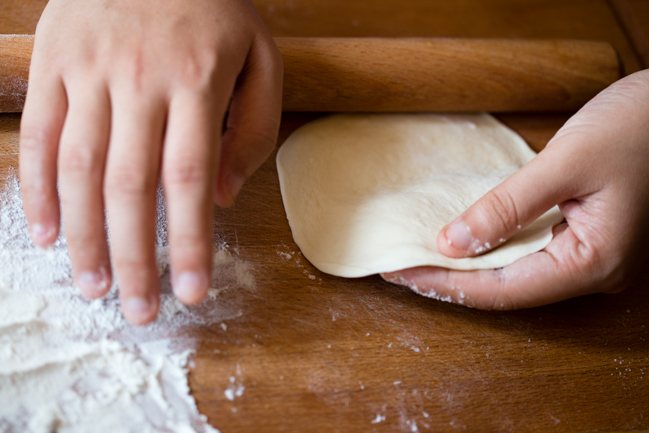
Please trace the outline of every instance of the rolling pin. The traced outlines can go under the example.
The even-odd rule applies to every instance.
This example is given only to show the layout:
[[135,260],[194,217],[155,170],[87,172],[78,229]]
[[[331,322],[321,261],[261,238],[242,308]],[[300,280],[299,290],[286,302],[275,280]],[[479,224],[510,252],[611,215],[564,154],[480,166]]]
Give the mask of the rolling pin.
[[[321,111],[412,112],[417,111],[440,112],[465,112],[476,111],[505,112],[574,111],[621,76],[622,67],[616,52],[609,44],[600,42],[563,40],[402,38],[275,38],[276,43],[284,59],[284,111]],[[22,110],[28,81],[28,72],[34,37],[2,35],[0,39],[0,112],[18,112]]]

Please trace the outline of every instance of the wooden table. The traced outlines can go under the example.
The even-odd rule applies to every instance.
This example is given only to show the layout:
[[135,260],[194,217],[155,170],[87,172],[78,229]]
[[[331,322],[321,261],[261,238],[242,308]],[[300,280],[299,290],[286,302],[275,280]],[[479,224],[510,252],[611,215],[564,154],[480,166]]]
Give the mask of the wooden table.
[[[226,322],[227,330],[219,326],[195,330],[201,342],[189,380],[201,412],[224,433],[271,431],[538,431],[621,431],[649,429],[649,276],[645,271],[631,288],[619,295],[593,295],[545,307],[512,312],[483,312],[428,299],[374,277],[350,280],[318,273],[301,255],[293,241],[283,209],[273,155],[251,179],[233,208],[216,210],[219,234],[254,266],[256,289],[224,298],[242,314]],[[256,0],[259,11],[275,36],[410,36],[555,37],[610,41],[619,51],[629,72],[648,66],[649,8],[644,0],[456,0],[326,0]],[[567,114],[525,115],[499,116],[539,150],[567,118]],[[3,0],[0,33],[32,33],[45,0]],[[17,164],[19,115],[1,115],[0,120],[0,180]],[[296,128],[319,114],[284,114],[279,143]],[[223,395],[232,375],[246,387],[243,395],[231,402]]]

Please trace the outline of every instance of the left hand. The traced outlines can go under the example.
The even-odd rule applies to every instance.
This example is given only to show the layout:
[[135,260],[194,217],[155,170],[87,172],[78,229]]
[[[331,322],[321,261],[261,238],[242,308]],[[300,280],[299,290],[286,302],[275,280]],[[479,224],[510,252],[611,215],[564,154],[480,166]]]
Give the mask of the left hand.
[[408,286],[422,295],[484,309],[511,309],[533,307],[597,292],[615,293],[627,287],[647,247],[649,214],[649,69],[622,79],[599,94],[570,119],[537,157],[477,202],[439,233],[437,243],[439,250],[449,257],[473,257],[485,251],[484,246],[490,245],[494,248],[558,203],[566,221],[554,228],[554,238],[544,250],[525,257],[506,267],[494,270],[460,271],[431,267],[419,267],[381,275],[387,281]]

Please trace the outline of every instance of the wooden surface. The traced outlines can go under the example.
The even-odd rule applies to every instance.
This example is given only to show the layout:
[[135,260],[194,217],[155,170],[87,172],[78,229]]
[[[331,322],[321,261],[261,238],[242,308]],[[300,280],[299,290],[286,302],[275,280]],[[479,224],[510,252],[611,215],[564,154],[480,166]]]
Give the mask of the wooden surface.
[[[322,431],[358,432],[373,431],[608,431],[649,430],[649,277],[645,271],[630,289],[618,295],[594,295],[545,307],[513,312],[483,312],[427,299],[374,277],[346,280],[321,274],[304,259],[293,242],[281,202],[273,155],[246,185],[233,208],[215,210],[218,233],[254,267],[256,289],[226,294],[222,301],[240,316],[224,322],[228,326],[194,330],[201,343],[189,381],[201,411],[223,432]],[[489,36],[568,37],[610,41],[621,53],[630,71],[640,65],[611,6],[603,1],[513,1],[483,0],[450,2],[429,0],[373,1],[270,1],[256,1],[275,36],[441,36]],[[540,150],[566,119],[566,115],[535,115],[511,114],[499,118],[520,133],[534,149]],[[0,120],[0,177],[17,164],[18,115],[1,115]],[[295,128],[319,115],[315,114],[286,114],[282,124],[280,142]],[[243,395],[231,402],[224,397],[231,376],[246,388]],[[3,0],[17,7],[36,3],[31,0]],[[0,29],[7,32],[6,14],[1,14]],[[373,424],[379,415],[386,419]]]
[[[601,42],[547,39],[407,38],[290,38],[278,37],[275,41],[284,60],[283,111],[366,111],[512,112],[574,111],[621,77],[622,68],[617,54],[610,44]],[[21,112],[25,101],[34,37],[27,35],[0,35],[0,112]]]
[[[367,0],[356,1],[344,0],[253,0],[273,36],[322,37],[432,37],[537,38],[580,39],[609,42],[620,52],[628,73],[640,69],[637,56],[609,2],[605,0],[458,0],[451,1],[433,0],[383,0],[371,2]],[[47,0],[2,0],[2,11],[0,15],[0,34],[33,34],[40,14]],[[628,0],[637,11],[646,11],[645,0]]]
[[643,0],[610,0],[611,5],[627,35],[630,44],[638,58],[640,64],[642,68],[649,68],[649,1]]
[[610,45],[588,41],[554,40],[419,38],[275,38],[284,60],[284,111],[403,111],[466,112],[472,111],[509,112],[574,111],[620,77],[620,67],[616,53]]
[[34,37],[25,35],[4,35],[0,34],[0,113],[9,113],[22,112],[26,97],[29,72],[29,68],[33,46]]

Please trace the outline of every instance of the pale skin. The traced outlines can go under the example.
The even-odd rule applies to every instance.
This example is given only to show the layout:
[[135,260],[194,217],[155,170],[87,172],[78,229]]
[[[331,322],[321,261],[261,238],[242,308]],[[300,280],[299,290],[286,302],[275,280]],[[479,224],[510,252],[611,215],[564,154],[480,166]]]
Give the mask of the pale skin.
[[544,250],[526,257],[506,267],[494,270],[458,271],[432,267],[419,267],[381,275],[388,281],[408,286],[425,295],[448,298],[476,308],[505,310],[538,306],[597,292],[617,293],[628,286],[639,266],[647,256],[649,241],[649,69],[627,76],[599,94],[569,120],[536,158],[473,205],[438,234],[437,245],[441,252],[450,257],[472,257],[484,252],[480,247],[495,248],[557,203],[567,221],[554,228],[554,238]]
[[[132,324],[143,325],[155,319],[159,304],[159,283],[155,255],[155,200],[158,181],[161,177],[166,197],[172,282],[176,296],[187,305],[202,301],[209,289],[212,255],[212,205],[231,206],[246,180],[273,151],[279,127],[283,73],[281,56],[250,0],[50,0],[37,27],[28,94],[21,125],[20,175],[26,216],[34,244],[47,249],[58,237],[62,214],[76,283],[85,296],[98,299],[107,293],[113,280],[111,261],[119,281],[123,314]],[[109,254],[104,217],[108,216],[112,250]],[[227,128],[222,134],[223,118],[229,107]]]
[[[34,244],[45,249],[57,240],[62,212],[76,284],[89,299],[105,295],[113,280],[111,261],[118,277],[124,316],[138,326],[155,319],[159,304],[159,284],[155,260],[155,195],[158,178],[163,178],[168,209],[172,279],[175,295],[186,304],[201,302],[208,290],[212,250],[211,225],[212,205],[231,206],[245,181],[273,151],[279,125],[282,87],[282,61],[274,43],[249,0],[50,0],[38,27],[21,130],[20,172],[25,211]],[[486,310],[532,307],[590,293],[619,291],[627,285],[648,241],[649,188],[649,70],[625,78],[605,91],[569,120],[536,159],[480,200],[438,235],[438,248],[449,257],[474,257],[479,246],[495,247],[557,203],[567,220],[555,229],[555,239],[543,250],[502,269],[468,272],[423,267],[382,275],[389,281],[416,287],[420,291]],[[104,215],[108,215],[113,250],[109,254]],[[226,132],[222,134],[222,119],[230,106]]]

